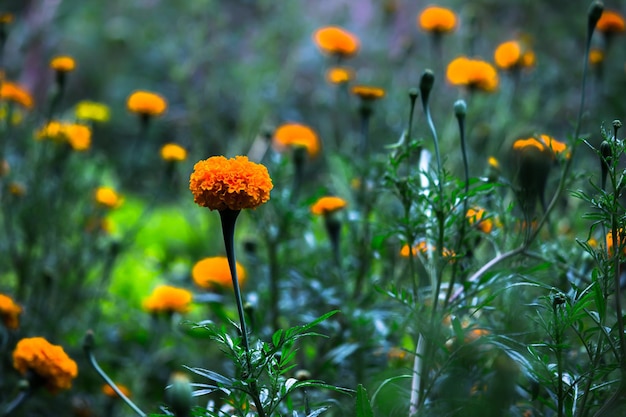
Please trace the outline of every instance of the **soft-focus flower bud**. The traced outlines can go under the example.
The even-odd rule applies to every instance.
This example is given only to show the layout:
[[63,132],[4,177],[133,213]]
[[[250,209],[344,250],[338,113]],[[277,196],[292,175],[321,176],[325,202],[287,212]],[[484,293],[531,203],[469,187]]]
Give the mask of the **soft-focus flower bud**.
[[604,4],[600,1],[594,1],[591,5],[588,12],[588,30],[590,33],[595,29],[596,25],[602,14],[604,9]]
[[171,377],[170,382],[170,386],[166,394],[169,407],[176,417],[187,417],[191,415],[192,401],[192,388],[189,379],[185,374],[179,373],[174,373]]
[[454,112],[456,117],[459,118],[465,117],[467,110],[467,106],[465,101],[463,100],[457,100],[454,105]]

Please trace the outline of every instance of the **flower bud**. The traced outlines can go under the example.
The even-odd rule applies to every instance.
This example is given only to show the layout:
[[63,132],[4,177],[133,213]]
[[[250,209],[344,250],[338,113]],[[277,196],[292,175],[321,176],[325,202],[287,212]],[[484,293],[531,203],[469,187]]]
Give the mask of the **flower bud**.
[[189,379],[185,374],[179,373],[174,373],[170,379],[170,385],[166,395],[169,407],[176,417],[187,417],[191,415],[192,401],[192,388]]
[[454,112],[456,117],[459,118],[465,117],[467,110],[467,106],[465,101],[461,99],[462,100],[457,100],[454,105]]
[[588,12],[588,30],[590,34],[595,28],[598,21],[603,13],[604,7],[603,3],[600,1],[594,1],[591,5]]

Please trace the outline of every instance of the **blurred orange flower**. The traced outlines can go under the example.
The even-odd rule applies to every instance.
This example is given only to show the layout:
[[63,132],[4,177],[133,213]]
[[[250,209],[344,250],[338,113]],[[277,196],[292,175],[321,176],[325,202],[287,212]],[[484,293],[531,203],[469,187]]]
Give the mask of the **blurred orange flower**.
[[62,389],[71,389],[72,381],[78,374],[78,368],[76,362],[69,357],[61,346],[51,344],[43,337],[22,338],[17,344],[13,354],[13,367],[23,375],[31,371],[41,378],[48,390],[54,393]]
[[533,52],[529,50],[519,41],[508,41],[500,44],[496,49],[494,55],[494,60],[497,66],[503,69],[509,69],[532,66],[535,62],[535,56]]
[[201,206],[214,210],[239,210],[249,208],[255,208],[269,200],[273,185],[266,167],[248,160],[247,156],[239,156],[229,159],[222,156],[215,156],[195,163],[193,172],[190,177],[190,189],[194,196],[194,202]]
[[350,56],[354,54],[358,51],[360,45],[357,37],[351,33],[339,27],[333,26],[329,26],[318,29],[313,36],[314,41],[320,50],[323,52],[344,57]]
[[[437,250],[435,246],[428,244],[425,240],[421,240],[411,248],[406,244],[401,248],[400,255],[403,257],[409,257],[411,252],[415,256],[419,253],[423,254],[432,253]],[[442,251],[444,258],[452,258],[456,255],[453,251],[446,248]]]
[[99,204],[105,207],[110,208],[116,208],[122,206],[123,200],[112,187],[98,187],[95,192],[95,201]]
[[76,63],[73,57],[67,56],[58,56],[53,58],[50,62],[50,67],[54,70],[58,72],[69,72],[73,71],[76,67]]
[[75,150],[80,151],[84,151],[90,148],[91,142],[91,130],[88,126],[81,124],[61,122],[60,121],[52,120],[36,133],[36,139],[50,139],[59,142],[66,142]]
[[351,91],[355,95],[359,97],[364,100],[374,100],[378,99],[383,98],[385,94],[385,90],[381,88],[377,87],[369,86],[358,85],[353,87]]
[[[194,282],[200,287],[206,289],[213,289],[228,288],[233,289],[233,284],[227,257],[219,256],[205,258],[197,262],[192,269],[192,277]],[[245,268],[237,262],[236,268],[238,279],[240,286],[244,285],[247,277]]]
[[151,313],[170,313],[177,312],[182,314],[189,311],[191,302],[193,297],[191,292],[184,289],[166,285],[160,285],[153,290],[149,297],[144,300],[143,305],[145,310]]
[[589,63],[593,65],[595,65],[599,64],[604,61],[604,51],[598,48],[592,48],[589,53]]
[[522,150],[530,148],[535,148],[541,151],[550,151],[554,155],[559,155],[567,151],[564,157],[568,158],[571,156],[571,152],[567,150],[567,146],[565,143],[561,142],[546,134],[541,134],[536,138],[518,139],[513,144],[513,150]]
[[0,319],[8,329],[17,329],[19,326],[19,316],[22,312],[22,308],[17,304],[16,304],[12,298],[6,295],[0,293]]
[[457,18],[454,12],[446,8],[434,6],[430,6],[422,11],[418,18],[418,24],[422,30],[439,34],[445,33],[453,31],[457,23]]
[[475,207],[467,210],[466,217],[470,225],[475,226],[480,230],[485,233],[490,234],[494,227],[494,223],[493,219],[489,219],[485,218],[486,214],[484,209],[479,207]]
[[626,31],[626,26],[624,17],[619,13],[615,11],[608,10],[604,10],[601,16],[596,25],[596,29],[604,33],[617,33]]
[[14,18],[13,14],[9,13],[0,13],[0,24],[9,24],[13,22]]
[[460,57],[455,59],[448,65],[446,75],[451,84],[459,86],[465,86],[471,89],[476,89],[489,92],[494,91],[497,87],[499,82],[498,75],[495,68],[490,64],[484,61],[471,59],[464,57]]
[[[109,397],[115,398],[119,396],[118,395],[109,384],[105,384],[103,385],[102,386],[102,393]],[[131,396],[130,390],[124,385],[115,383],[117,387],[126,397],[130,398]]]
[[326,73],[326,79],[329,83],[334,84],[343,84],[353,80],[355,75],[353,70],[349,68],[343,67],[331,67]]
[[160,154],[162,159],[166,161],[183,161],[187,158],[187,153],[186,149],[179,145],[174,143],[169,143],[164,145],[161,149]]
[[132,93],[127,100],[127,107],[129,111],[146,116],[158,116],[164,113],[167,108],[167,102],[163,97],[155,93],[140,90]]
[[312,214],[317,215],[324,215],[335,212],[344,208],[347,206],[347,202],[343,199],[339,197],[333,196],[326,196],[318,199],[310,208]]
[[19,104],[28,109],[30,109],[34,106],[34,102],[32,97],[24,88],[17,84],[9,81],[1,80],[0,78],[0,100],[13,102]]
[[278,149],[282,149],[292,147],[305,147],[310,157],[316,157],[320,150],[320,143],[315,131],[306,125],[295,123],[286,123],[277,128],[274,134],[274,144]]

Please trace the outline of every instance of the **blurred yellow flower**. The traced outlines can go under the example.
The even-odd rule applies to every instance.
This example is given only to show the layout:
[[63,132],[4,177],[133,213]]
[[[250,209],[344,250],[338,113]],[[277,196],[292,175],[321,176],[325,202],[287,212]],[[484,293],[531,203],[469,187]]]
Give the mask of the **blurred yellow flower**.
[[[192,269],[192,277],[194,282],[200,287],[206,289],[213,289],[228,288],[233,289],[233,284],[228,259],[222,256],[205,258],[197,262]],[[237,262],[236,268],[238,280],[241,287],[245,284],[247,276],[245,268]]]
[[347,202],[343,199],[339,197],[331,196],[326,196],[318,199],[310,208],[312,214],[317,215],[324,215],[335,212],[344,208],[347,206]]
[[163,114],[167,108],[167,103],[165,99],[158,94],[146,91],[135,91],[127,98],[127,107],[129,111],[146,116],[159,116]]
[[465,86],[472,89],[482,90],[488,92],[494,91],[497,87],[499,82],[498,75],[494,67],[486,61],[470,59],[466,57],[459,57],[450,62],[447,68],[446,75],[449,82],[454,85],[461,86]]
[[500,166],[499,162],[495,157],[491,156],[488,159],[488,165],[493,168],[498,169],[500,168]]
[[456,26],[457,20],[456,16],[454,12],[446,8],[434,6],[430,6],[422,11],[418,18],[418,25],[422,30],[439,34],[445,33],[453,31]]
[[[421,240],[411,248],[406,244],[401,248],[400,255],[403,257],[409,257],[411,253],[415,257],[418,253],[425,254],[429,253],[434,253],[437,249],[435,246],[428,244],[425,240]],[[455,254],[453,251],[443,247],[442,253],[444,258],[454,258]]]
[[0,24],[9,24],[13,22],[14,18],[13,14],[9,13],[0,13]]
[[12,82],[0,79],[0,100],[4,101],[13,102],[19,104],[28,109],[32,109],[34,105],[34,101],[32,97],[24,88],[17,84]]
[[50,139],[59,142],[67,142],[75,151],[84,151],[90,148],[91,142],[91,130],[88,126],[80,124],[61,122],[56,120],[52,120],[36,133],[36,139]]
[[352,88],[351,92],[355,95],[359,97],[364,100],[374,100],[378,99],[383,98],[385,94],[385,90],[381,88],[377,87],[369,86],[358,85],[353,87]]
[[68,56],[58,56],[53,58],[50,62],[50,67],[54,70],[58,72],[69,72],[73,71],[76,67],[76,61],[72,57]]
[[153,313],[172,313],[177,312],[182,314],[189,311],[191,302],[193,297],[191,292],[184,289],[166,285],[160,285],[154,289],[150,296],[143,301],[143,306],[146,311]]
[[168,143],[163,146],[160,151],[161,157],[164,161],[184,161],[187,156],[187,151],[181,146],[177,144],[173,143]]
[[333,67],[328,69],[326,73],[326,79],[329,83],[334,84],[343,84],[353,80],[355,75],[353,70],[349,68],[343,67]]
[[17,329],[19,326],[19,316],[22,312],[22,308],[17,304],[16,304],[12,298],[4,294],[0,294],[0,319],[8,329]]
[[535,56],[533,52],[529,50],[519,41],[508,41],[499,45],[496,49],[494,55],[494,60],[497,66],[503,69],[509,69],[534,66],[535,60]]
[[23,375],[30,371],[37,375],[48,390],[54,393],[62,389],[67,389],[71,388],[73,379],[78,375],[78,368],[76,362],[69,357],[61,346],[50,344],[45,338],[39,337],[21,339],[17,344],[13,354],[13,367]]
[[339,27],[331,26],[318,29],[313,36],[314,41],[320,50],[326,53],[347,57],[355,54],[358,50],[360,45],[359,40],[355,35]]
[[75,115],[77,119],[82,120],[86,120],[100,122],[107,122],[110,117],[110,111],[108,106],[102,103],[95,102],[91,101],[81,101],[76,105],[75,110]]
[[484,209],[479,207],[475,207],[467,210],[466,217],[470,225],[475,226],[483,232],[487,234],[491,233],[494,227],[494,220],[485,218],[486,214]]
[[320,143],[316,133],[313,129],[303,124],[295,123],[287,123],[278,127],[275,132],[273,143],[280,150],[292,147],[305,147],[310,157],[316,157],[320,150]]
[[110,187],[105,187],[103,186],[96,189],[95,194],[95,201],[102,206],[109,208],[116,208],[122,206],[123,200],[117,193],[114,189]]
[[598,48],[592,48],[589,53],[589,63],[593,65],[595,65],[599,64],[604,61],[604,51]]
[[26,189],[24,185],[18,182],[12,182],[8,184],[8,187],[9,193],[17,197],[21,197],[25,195],[26,193]]

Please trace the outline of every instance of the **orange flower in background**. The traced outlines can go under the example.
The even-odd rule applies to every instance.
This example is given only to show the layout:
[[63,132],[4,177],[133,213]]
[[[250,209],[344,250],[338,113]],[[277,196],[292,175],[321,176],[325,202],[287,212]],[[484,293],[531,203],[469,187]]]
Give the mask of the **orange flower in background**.
[[69,357],[61,346],[50,344],[44,337],[33,337],[31,338],[25,338],[19,341],[13,353],[13,364],[14,368],[24,375],[29,371],[31,371],[41,378],[48,390],[54,393],[62,389],[71,389],[72,381],[78,374],[78,368],[76,362]]
[[508,41],[499,45],[494,52],[494,60],[497,66],[503,69],[509,69],[534,66],[535,61],[535,56],[533,52],[525,48],[521,42],[517,41]]
[[64,127],[64,133],[66,137],[68,142],[73,149],[77,151],[84,151],[90,148],[91,142],[91,130],[88,126],[80,124],[69,124]]
[[318,29],[314,34],[313,37],[315,43],[322,52],[347,57],[355,54],[358,50],[360,45],[358,37],[347,31],[339,27],[333,26],[329,26]]
[[9,81],[1,80],[0,78],[0,100],[5,101],[13,102],[19,104],[24,107],[28,109],[32,109],[34,105],[34,102],[32,97],[24,88],[17,84]]
[[344,208],[347,206],[347,202],[343,199],[339,197],[331,196],[326,196],[318,199],[310,208],[312,214],[317,215],[324,215],[335,212]]
[[535,148],[542,151],[546,149],[543,143],[538,140],[534,138],[530,138],[526,139],[520,139],[516,140],[513,144],[513,150],[522,150],[531,148]]
[[149,297],[144,300],[143,305],[145,310],[151,313],[162,313],[160,312],[170,313],[177,312],[183,314],[189,311],[191,302],[193,297],[191,292],[184,289],[166,285],[160,285],[153,290]]
[[112,187],[100,187],[96,189],[95,196],[95,201],[102,206],[109,208],[116,208],[122,206],[123,200]]
[[550,136],[545,134],[541,134],[536,138],[518,139],[513,144],[513,150],[523,150],[531,148],[534,148],[540,151],[550,151],[553,156],[557,156],[567,151],[564,156],[568,159],[571,155],[571,153],[567,148],[566,144],[557,140]]
[[248,160],[247,156],[239,156],[229,159],[222,156],[215,156],[195,163],[193,172],[190,177],[190,183],[189,187],[194,196],[194,202],[201,206],[214,210],[239,210],[249,208],[255,208],[269,200],[273,185],[266,167]]
[[[109,397],[113,398],[117,398],[119,396],[118,395],[109,384],[104,384],[101,389],[102,393]],[[130,398],[131,397],[131,393],[129,389],[124,385],[115,383],[117,387],[126,397]]]
[[[200,287],[206,289],[213,289],[228,288],[233,289],[233,283],[227,258],[222,256],[205,258],[197,262],[192,269],[192,280]],[[238,279],[240,286],[244,285],[246,281],[246,271],[244,267],[237,262],[236,268]]]
[[6,295],[0,293],[0,319],[8,329],[17,329],[19,326],[19,316],[22,312],[22,308],[17,304],[16,304],[12,298]]
[[187,156],[187,151],[181,146],[177,144],[173,143],[168,143],[163,146],[160,151],[161,158],[166,161],[184,161]]
[[[438,249],[434,246],[429,244],[424,240],[421,240],[411,248],[406,244],[401,248],[400,255],[403,257],[409,257],[411,252],[415,256],[420,253],[422,254],[433,253]],[[443,251],[442,251],[444,258],[452,258],[456,255],[453,251],[443,247]]]
[[385,97],[385,90],[381,88],[377,87],[369,86],[358,85],[353,87],[351,91],[353,94],[359,97],[364,100],[376,100]]
[[622,32],[626,31],[626,25],[624,17],[619,13],[615,11],[608,10],[604,10],[601,16],[596,25],[596,29],[603,33],[610,34]]
[[457,22],[457,18],[454,12],[446,8],[434,6],[430,6],[423,10],[418,19],[418,25],[422,30],[439,34],[450,32],[455,29]]
[[603,62],[604,60],[605,54],[604,56],[604,51],[598,48],[592,48],[589,53],[589,63],[593,65],[597,65]]
[[495,68],[490,64],[484,61],[471,59],[464,57],[460,57],[455,59],[448,65],[446,73],[447,78],[451,84],[459,86],[465,86],[471,89],[476,89],[488,92],[494,91],[497,87],[499,82],[498,75]]
[[72,57],[68,56],[58,56],[53,58],[50,62],[50,67],[54,70],[60,72],[69,72],[73,71],[76,67],[76,62]]
[[135,91],[127,98],[127,107],[129,111],[146,116],[159,116],[163,114],[167,108],[167,103],[165,99],[158,94],[146,91]]
[[277,128],[274,134],[274,143],[277,148],[282,149],[292,147],[305,147],[310,157],[316,157],[320,150],[320,143],[315,131],[306,125],[295,123],[286,123]]
[[13,14],[9,13],[0,13],[0,24],[9,24],[13,22],[14,18]]
[[343,84],[348,82],[355,78],[355,74],[352,69],[344,67],[333,67],[326,71],[326,79],[329,83],[334,84]]
[[[612,231],[609,231],[606,236],[606,241],[607,251],[610,258],[614,255],[613,250],[614,241]],[[619,245],[622,249],[622,254],[626,254],[626,234],[624,230],[620,229],[617,232]]]
[[485,218],[486,216],[485,210],[483,208],[475,207],[467,210],[466,217],[470,225],[475,226],[480,230],[485,233],[490,234],[494,227],[494,220]]

